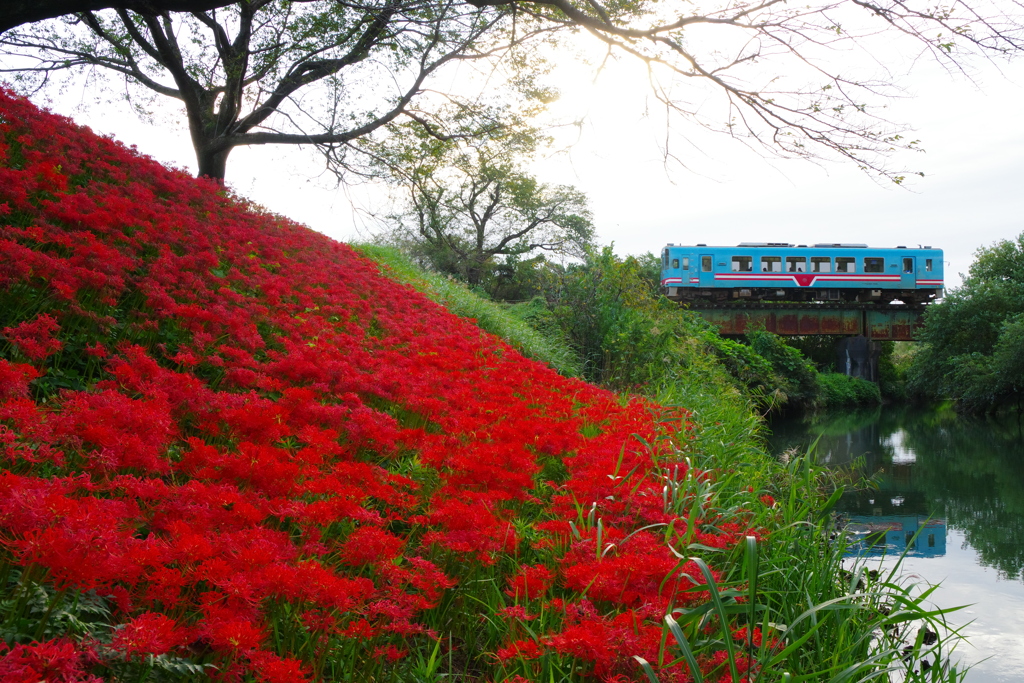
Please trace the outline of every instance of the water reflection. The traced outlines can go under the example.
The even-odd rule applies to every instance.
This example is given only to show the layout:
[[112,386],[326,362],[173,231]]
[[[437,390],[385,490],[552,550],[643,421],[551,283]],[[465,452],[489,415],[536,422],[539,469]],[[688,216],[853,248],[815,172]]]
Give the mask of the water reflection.
[[856,541],[850,546],[847,554],[860,557],[899,556],[904,553],[911,557],[937,557],[944,556],[946,551],[946,520],[921,517],[916,515],[864,515],[848,514],[848,531]]
[[852,530],[858,535],[857,550],[867,555],[900,554],[911,544],[907,554],[914,557],[943,557],[946,553],[947,528],[956,529],[977,553],[979,565],[995,568],[1002,579],[1024,580],[1024,439],[1019,421],[960,420],[950,411],[917,411],[888,408],[873,411],[774,424],[771,444],[776,453],[789,448],[805,449],[816,435],[820,435],[816,450],[820,462],[853,468],[874,482],[877,489],[845,493],[838,507],[850,516]]

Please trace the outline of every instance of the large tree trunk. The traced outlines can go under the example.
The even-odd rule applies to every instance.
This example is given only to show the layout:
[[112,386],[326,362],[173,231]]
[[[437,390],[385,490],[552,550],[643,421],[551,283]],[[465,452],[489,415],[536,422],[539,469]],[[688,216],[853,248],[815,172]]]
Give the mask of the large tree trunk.
[[197,177],[207,177],[216,180],[223,185],[225,177],[227,160],[232,148],[229,147],[224,149],[212,150],[208,149],[196,150],[198,169]]
[[482,279],[482,268],[475,264],[467,267],[465,273],[467,283],[472,286],[479,285]]

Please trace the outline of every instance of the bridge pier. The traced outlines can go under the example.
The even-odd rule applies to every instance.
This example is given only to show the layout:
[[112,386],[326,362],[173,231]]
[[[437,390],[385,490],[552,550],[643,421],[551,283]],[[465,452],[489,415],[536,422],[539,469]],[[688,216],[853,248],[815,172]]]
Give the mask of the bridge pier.
[[879,380],[879,360],[881,352],[881,343],[860,335],[856,336],[844,337],[836,344],[836,370],[841,373],[874,382]]

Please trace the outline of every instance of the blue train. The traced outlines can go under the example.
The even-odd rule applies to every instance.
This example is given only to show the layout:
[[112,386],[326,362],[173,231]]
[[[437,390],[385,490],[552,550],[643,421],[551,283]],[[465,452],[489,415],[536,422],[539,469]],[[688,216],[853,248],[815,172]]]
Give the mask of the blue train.
[[943,252],[929,246],[918,248],[899,247],[879,249],[860,244],[825,243],[807,246],[782,243],[742,243],[736,247],[697,245],[691,246],[668,244],[662,251],[662,289],[667,298],[680,302],[703,301],[722,303],[730,301],[826,301],[888,304],[897,300],[909,305],[922,305],[942,295],[943,287]]

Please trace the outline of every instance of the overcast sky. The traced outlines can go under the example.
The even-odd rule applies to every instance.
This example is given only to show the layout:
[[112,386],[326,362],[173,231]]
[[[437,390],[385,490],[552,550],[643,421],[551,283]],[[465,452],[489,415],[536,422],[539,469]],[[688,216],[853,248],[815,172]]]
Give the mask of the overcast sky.
[[[590,195],[600,242],[614,242],[618,254],[656,252],[667,243],[735,244],[746,241],[867,243],[872,246],[927,245],[945,249],[947,287],[958,285],[977,248],[1024,232],[1024,62],[1002,67],[981,63],[971,81],[928,67],[902,82],[909,96],[892,104],[891,118],[912,124],[926,152],[897,157],[896,164],[925,172],[906,189],[876,182],[852,166],[767,159],[730,140],[673,123],[671,149],[689,168],[663,161],[664,121],[646,95],[643,74],[633,65],[609,68],[593,84],[584,69],[567,70],[561,81],[564,97],[554,110],[563,117],[582,117],[584,125],[560,133],[554,152],[538,162],[534,170],[548,182],[573,184]],[[311,152],[290,148],[236,148],[228,162],[228,183],[234,190],[271,209],[340,240],[356,240],[367,233],[363,210],[379,199],[358,189],[335,188],[332,179],[319,175],[323,165]],[[91,104],[88,95],[70,88],[51,108],[139,149],[160,161],[194,171],[194,158],[184,124],[166,126],[168,113],[159,127],[143,125],[125,108]]]

